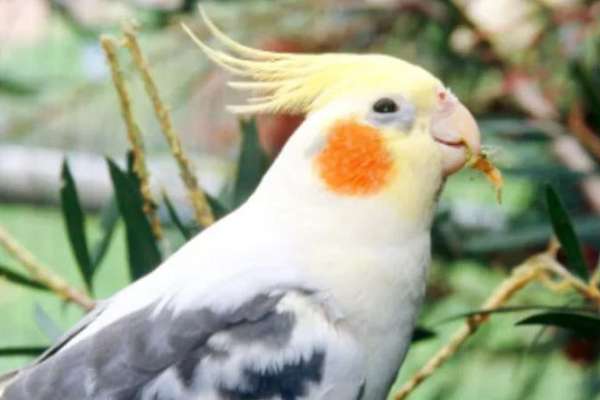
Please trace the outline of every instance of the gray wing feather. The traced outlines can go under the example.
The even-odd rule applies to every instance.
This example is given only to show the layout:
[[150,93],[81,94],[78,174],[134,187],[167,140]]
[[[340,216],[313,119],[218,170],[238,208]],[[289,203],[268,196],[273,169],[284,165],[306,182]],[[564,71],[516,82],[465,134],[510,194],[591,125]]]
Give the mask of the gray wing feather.
[[[104,311],[108,304],[108,301],[97,302],[95,307],[88,313],[75,325],[61,337],[50,347],[43,353],[29,366],[26,368],[30,368],[40,363],[54,354],[61,349],[74,337],[90,324]],[[21,369],[19,370],[14,370],[0,376],[0,399],[6,399],[4,392],[9,385],[12,384],[16,377],[26,369]]]
[[[271,288],[247,298],[236,307],[217,312],[209,306],[192,308],[171,308],[168,303],[159,302],[146,306],[79,340],[70,341],[104,311],[102,307],[87,317],[34,364],[12,377],[1,400],[195,400],[200,399],[243,400],[297,400],[335,398],[342,400],[361,398],[360,386],[364,378],[361,361],[362,353],[351,345],[341,348],[331,343],[338,341],[340,332],[330,322],[321,308],[319,297],[312,289],[286,286],[284,290]],[[316,331],[315,340],[308,340],[303,332]],[[336,366],[343,366],[343,375],[336,375]],[[357,373],[349,373],[348,366]]]
[[[216,332],[248,323],[255,323],[271,313],[284,294],[273,295],[261,294],[225,314],[217,314],[206,307],[177,314],[165,307],[158,309],[156,303],[115,322],[87,338],[64,349],[65,344],[93,320],[92,315],[76,327],[55,346],[43,355],[37,363],[19,372],[7,388],[2,400],[70,400],[93,399],[127,400],[141,398],[144,387],[171,367],[178,367],[181,376],[194,357],[200,357],[207,339]],[[164,397],[152,396],[158,400]]]

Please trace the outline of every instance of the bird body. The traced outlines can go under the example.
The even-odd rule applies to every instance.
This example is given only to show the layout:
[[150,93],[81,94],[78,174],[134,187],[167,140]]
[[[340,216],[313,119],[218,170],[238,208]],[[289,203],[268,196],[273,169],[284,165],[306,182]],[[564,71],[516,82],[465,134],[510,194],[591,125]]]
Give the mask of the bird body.
[[[364,399],[383,399],[406,351],[424,290],[424,279],[429,251],[429,239],[426,231],[409,242],[391,239],[386,243],[375,240],[377,251],[367,242],[363,247],[347,246],[353,239],[347,232],[356,230],[351,222],[347,229],[324,230],[315,220],[307,220],[305,224],[290,225],[289,218],[263,206],[263,202],[250,199],[244,206],[188,243],[156,271],[115,295],[89,325],[65,344],[58,352],[29,371],[25,369],[5,394],[7,400],[30,399],[134,399],[131,390],[113,394],[114,385],[132,369],[149,368],[137,385],[147,387],[140,399],[234,399],[247,397],[227,397],[219,388],[223,387],[235,391],[244,380],[239,374],[246,369],[281,371],[307,362],[312,370],[299,372],[307,375],[307,385],[291,389],[287,399],[355,399],[363,386]],[[264,319],[264,314],[289,315],[291,319],[281,333],[269,333],[278,325],[267,318],[265,327],[257,326],[259,337],[248,327],[245,338],[229,331],[236,328],[216,329],[203,345],[219,356],[209,356],[197,365],[191,349],[179,350],[178,360],[192,359],[188,370],[171,366],[164,369],[151,365],[157,361],[143,349],[133,352],[137,337],[144,336],[149,344],[136,344],[143,348],[154,346],[157,358],[167,355],[171,333],[163,331],[170,328],[179,335],[175,319],[187,319],[187,314],[210,310],[218,320],[215,324],[238,326],[240,317],[230,317],[242,308],[259,304],[262,295],[270,298],[258,312],[258,320]],[[86,372],[86,364],[102,363],[101,356],[110,356],[111,369]],[[198,369],[193,385],[187,387],[184,376]],[[83,382],[87,379],[93,380],[87,389],[76,390],[74,382]],[[202,344],[202,334],[182,326]],[[346,260],[343,271],[335,267],[340,259]],[[322,365],[314,365],[314,356],[323,357]],[[74,381],[62,379],[68,370]],[[252,316],[242,315],[242,320],[252,320]],[[78,353],[78,358],[68,357],[71,352]],[[351,220],[353,215],[339,216]],[[145,322],[135,322],[141,316]]]
[[446,177],[465,164],[469,152],[479,152],[479,139],[472,117],[437,79],[424,70],[403,61],[380,55],[290,55],[253,50],[231,41],[205,18],[207,25],[218,39],[245,59],[218,52],[199,42],[208,56],[235,74],[251,78],[254,82],[238,82],[233,86],[260,91],[263,96],[233,110],[237,112],[301,111],[309,113],[245,204],[191,240],[154,271],[104,302],[35,363],[23,369],[5,383],[1,400],[142,399],[223,400],[384,399],[406,354],[423,296],[430,255],[430,227],[439,193]]

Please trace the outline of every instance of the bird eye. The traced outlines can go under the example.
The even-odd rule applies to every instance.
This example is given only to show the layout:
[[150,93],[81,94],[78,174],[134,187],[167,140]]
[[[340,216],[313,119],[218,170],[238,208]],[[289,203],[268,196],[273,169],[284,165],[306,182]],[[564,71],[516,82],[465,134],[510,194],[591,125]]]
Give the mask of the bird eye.
[[381,98],[374,103],[373,107],[373,111],[379,113],[393,113],[397,111],[398,111],[398,106],[395,101],[389,98]]

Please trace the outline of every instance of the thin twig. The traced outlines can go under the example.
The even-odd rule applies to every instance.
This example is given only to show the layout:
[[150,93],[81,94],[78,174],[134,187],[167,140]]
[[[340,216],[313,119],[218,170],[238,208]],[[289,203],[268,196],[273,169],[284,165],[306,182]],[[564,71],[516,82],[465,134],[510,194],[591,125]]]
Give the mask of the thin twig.
[[[420,384],[430,376],[453,355],[470,336],[484,323],[489,319],[490,314],[482,313],[468,318],[463,326],[455,333],[447,344],[443,347],[406,383],[394,395],[393,400],[403,400]],[[540,271],[538,264],[538,257],[534,256],[513,270],[512,274],[499,286],[485,302],[481,309],[488,310],[493,310],[501,306],[511,299],[518,291],[522,289],[528,284],[538,278]]]
[[592,280],[589,282],[585,282],[573,274],[557,261],[553,258],[545,254],[544,259],[544,266],[548,271],[552,272],[561,278],[565,283],[578,292],[585,298],[595,303],[596,306],[600,306],[600,291],[597,286],[594,285]]
[[208,226],[214,222],[214,216],[204,193],[200,188],[199,184],[191,163],[184,153],[178,136],[173,127],[170,113],[161,100],[157,87],[150,72],[148,64],[143,55],[136,37],[134,28],[131,26],[124,27],[125,45],[129,50],[132,56],[135,65],[143,80],[145,89],[152,102],[155,112],[163,133],[167,141],[171,151],[178,164],[181,177],[187,189],[190,200],[194,208],[197,222],[203,226]]
[[163,236],[159,218],[156,211],[156,205],[151,190],[149,180],[149,174],[146,164],[143,141],[139,127],[134,118],[131,106],[131,101],[125,83],[123,72],[119,64],[116,52],[116,45],[113,39],[106,36],[102,36],[100,41],[110,68],[115,88],[120,102],[121,114],[126,125],[127,135],[129,141],[132,149],[134,171],[138,177],[140,184],[140,190],[143,201],[143,209],[150,222],[153,234],[159,241]]
[[69,285],[63,278],[52,272],[50,268],[42,264],[28,251],[23,247],[13,238],[8,233],[4,228],[0,226],[0,246],[4,248],[8,253],[11,256],[21,263],[34,280],[47,287],[60,297],[76,304],[87,310],[91,310],[94,306],[94,301],[83,292]]
[[[593,276],[589,282],[585,282],[573,274],[555,259],[558,248],[558,241],[552,239],[546,252],[533,256],[514,269],[511,275],[503,281],[483,305],[482,309],[492,311],[506,303],[519,291],[533,281],[540,280],[549,289],[555,291],[562,291],[571,288],[590,301],[594,302],[596,306],[600,306],[600,291]],[[442,347],[417,373],[394,394],[393,400],[404,400],[421,383],[434,373],[445,361],[451,357],[472,334],[476,331],[478,327],[489,319],[490,313],[482,312],[467,319],[465,323],[454,335],[447,344]],[[548,273],[559,278],[557,282],[549,281]]]

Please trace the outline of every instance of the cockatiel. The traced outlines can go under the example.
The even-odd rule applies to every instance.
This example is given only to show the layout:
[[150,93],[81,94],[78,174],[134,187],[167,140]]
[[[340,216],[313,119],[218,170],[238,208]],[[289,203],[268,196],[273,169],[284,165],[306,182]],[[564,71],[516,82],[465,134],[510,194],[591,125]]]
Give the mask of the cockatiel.
[[207,57],[244,80],[230,83],[232,87],[257,93],[247,104],[229,108],[236,113],[306,113],[306,119],[286,144],[252,196],[241,207],[194,238],[151,273],[100,304],[35,363],[4,378],[2,400],[130,400],[235,400],[300,399],[384,400],[407,351],[423,296],[430,255],[430,225],[444,180],[480,151],[479,133],[473,117],[436,77],[416,65],[385,55],[330,54],[304,55],[268,52],[245,47],[226,36],[203,14],[207,27],[229,52],[216,51],[195,38]]

